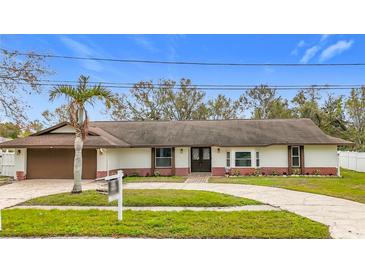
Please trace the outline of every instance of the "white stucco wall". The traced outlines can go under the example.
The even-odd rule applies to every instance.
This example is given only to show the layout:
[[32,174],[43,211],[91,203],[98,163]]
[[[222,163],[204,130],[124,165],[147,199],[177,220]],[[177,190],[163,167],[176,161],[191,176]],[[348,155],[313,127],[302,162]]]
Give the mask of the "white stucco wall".
[[[231,167],[235,168],[235,152],[251,152],[251,159],[252,167],[256,167],[256,151],[260,152],[260,167],[282,167],[284,168],[288,166],[288,154],[286,145],[277,145],[265,147],[211,147],[212,161],[212,167],[226,167],[226,152],[230,150],[231,156]],[[109,170],[121,168],[151,168],[151,148],[121,148],[119,149],[103,149],[102,155],[98,149],[97,158],[97,170],[102,171],[107,170],[107,163],[109,166]],[[337,146],[333,145],[306,145],[304,148],[305,167],[337,167]],[[175,147],[175,164],[176,168],[185,168],[190,167],[190,148],[186,147]],[[17,170],[21,171],[26,169],[26,156],[24,160],[16,160]],[[23,152],[19,158],[25,155]]]
[[337,167],[337,146],[335,145],[305,145],[304,148],[304,159],[305,167]]
[[49,133],[75,133],[74,127],[73,129],[71,126],[67,125],[65,126],[64,126],[60,128],[54,130]]
[[176,147],[175,150],[175,167],[178,168],[187,168],[189,167],[190,149],[187,147]]
[[235,152],[251,152],[251,167],[256,167],[256,151],[260,152],[259,153],[260,159],[260,167],[287,167],[288,163],[287,154],[287,146],[278,146],[260,147],[220,147],[220,152],[218,152],[218,147],[212,147],[212,167],[226,167],[226,152],[229,151],[231,158],[231,167],[235,168]]
[[103,153],[100,153],[100,150],[98,150],[97,157],[97,170],[100,171],[110,170],[122,168],[151,168],[151,148],[119,148],[117,149],[102,149]]
[[[27,149],[25,148],[20,149],[18,148],[19,149],[14,149],[15,153],[15,164],[14,168],[15,172],[18,171],[22,171],[25,173],[26,173],[27,167]],[[20,154],[19,152],[20,150]]]
[[[212,167],[226,167],[226,152],[230,150],[230,148],[218,147],[212,147],[211,150],[212,163]],[[221,151],[219,152],[218,153],[218,148]]]
[[[212,147],[212,167],[226,167],[226,154],[229,150],[231,158],[231,167],[234,168],[235,166],[235,152],[251,152],[251,167],[255,167],[256,159],[256,151],[254,147],[216,147]],[[220,152],[218,152],[218,148],[220,149]],[[244,167],[239,167],[242,168],[246,168]]]
[[274,146],[263,147],[259,147],[255,150],[259,152],[260,163],[260,167],[288,167],[288,147],[285,145],[272,145]]

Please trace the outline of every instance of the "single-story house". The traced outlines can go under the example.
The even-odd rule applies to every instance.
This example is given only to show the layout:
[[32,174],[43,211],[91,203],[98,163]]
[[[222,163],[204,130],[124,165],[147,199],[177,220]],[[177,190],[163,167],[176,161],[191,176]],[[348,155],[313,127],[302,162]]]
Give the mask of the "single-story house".
[[[243,175],[258,173],[266,175],[307,174],[336,175],[338,171],[337,146],[353,144],[351,142],[327,135],[309,119],[292,119],[248,120],[239,119],[235,120],[149,121],[91,121],[89,131],[83,150],[83,178],[88,179],[106,176],[121,168],[126,175],[136,175],[145,176],[157,174],[166,175],[187,175],[193,172],[209,172],[214,176],[224,175],[228,172]],[[20,138],[0,144],[0,148],[11,148],[15,150],[15,167],[17,179],[54,178],[73,178],[74,130],[68,123],[64,122],[24,138]]]

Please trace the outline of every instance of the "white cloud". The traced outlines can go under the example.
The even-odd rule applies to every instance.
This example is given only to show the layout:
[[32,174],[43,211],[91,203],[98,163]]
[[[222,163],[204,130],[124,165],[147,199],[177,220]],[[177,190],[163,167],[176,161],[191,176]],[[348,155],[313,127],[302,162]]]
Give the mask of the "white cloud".
[[297,47],[302,47],[306,45],[305,41],[303,40],[302,40],[298,43]]
[[320,39],[320,42],[322,42],[328,39],[330,35],[328,34],[323,34]]
[[290,54],[296,56],[298,55],[298,49],[296,48],[292,50]]
[[133,36],[133,39],[136,44],[146,50],[152,52],[158,52],[159,50],[153,43],[151,40],[145,37],[141,36]]
[[320,46],[316,45],[306,50],[305,53],[302,58],[301,57],[300,63],[305,64],[309,62],[314,56],[315,58],[315,56],[320,49]]
[[304,47],[306,44],[307,43],[303,40],[301,40],[291,52],[290,54],[296,56],[298,55],[299,49],[300,48]]
[[342,40],[341,40],[323,50],[320,56],[319,61],[321,61],[322,62],[332,58],[337,55],[338,55],[347,50],[351,48],[353,43],[353,40],[348,41]]
[[[82,57],[94,57],[98,55],[97,51],[94,50],[94,49],[87,45],[77,41],[69,37],[65,36],[61,36],[60,39],[62,43],[76,54]],[[92,60],[83,60],[79,62],[83,65],[83,67],[89,70],[96,71],[98,72],[103,70],[103,66],[99,62]]]

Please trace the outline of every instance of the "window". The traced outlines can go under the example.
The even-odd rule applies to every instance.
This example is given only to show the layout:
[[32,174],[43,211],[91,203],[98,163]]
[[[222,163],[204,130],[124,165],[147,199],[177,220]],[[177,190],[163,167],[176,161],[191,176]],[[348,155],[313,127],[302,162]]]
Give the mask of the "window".
[[251,165],[251,152],[236,152],[235,155],[235,166],[238,167],[250,167]]
[[299,146],[293,146],[291,150],[292,154],[291,156],[292,158],[292,166],[295,167],[300,167],[300,151]]
[[231,162],[230,157],[230,152],[226,152],[226,167],[230,167],[230,160]]
[[198,160],[200,159],[200,155],[199,148],[193,148],[192,151],[192,160]]
[[171,158],[172,153],[171,152],[171,148],[156,148],[155,161],[155,166],[158,167],[171,167]]
[[260,157],[259,152],[256,152],[256,167],[260,167]]
[[203,160],[210,160],[210,148],[203,148]]

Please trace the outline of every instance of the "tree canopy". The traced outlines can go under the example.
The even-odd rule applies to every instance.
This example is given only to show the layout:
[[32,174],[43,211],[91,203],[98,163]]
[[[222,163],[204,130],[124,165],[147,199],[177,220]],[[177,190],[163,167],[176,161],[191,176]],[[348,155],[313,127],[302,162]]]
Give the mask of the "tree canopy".
[[29,54],[20,56],[17,52],[11,52],[1,49],[0,52],[0,73],[1,77],[0,86],[0,117],[7,120],[23,125],[27,123],[26,109],[28,105],[22,98],[24,98],[24,94],[36,93],[40,93],[39,79],[43,76],[51,73],[44,61],[44,57],[41,57],[30,52]]
[[277,90],[266,85],[262,85],[243,91],[235,100],[223,94],[207,97],[205,92],[197,87],[188,79],[182,79],[177,83],[171,80],[161,80],[155,84],[151,81],[142,81],[134,85],[132,89],[127,93],[117,95],[116,103],[112,105],[109,114],[111,119],[116,120],[184,120],[207,119],[231,119],[240,118],[265,119],[309,118],[325,132],[330,135],[354,141],[358,150],[365,150],[365,88],[352,90],[351,95],[347,97],[342,95],[338,96],[324,90],[314,87],[298,90],[290,101],[280,96]]

